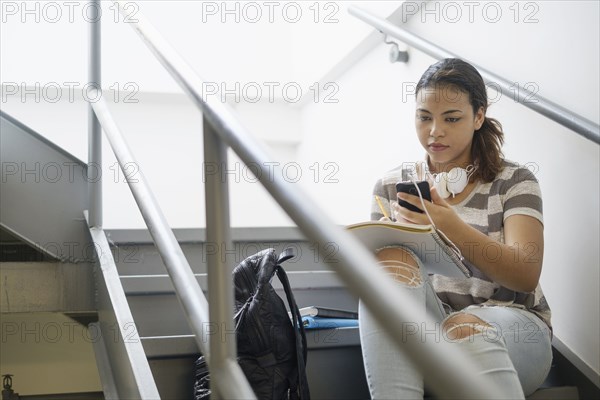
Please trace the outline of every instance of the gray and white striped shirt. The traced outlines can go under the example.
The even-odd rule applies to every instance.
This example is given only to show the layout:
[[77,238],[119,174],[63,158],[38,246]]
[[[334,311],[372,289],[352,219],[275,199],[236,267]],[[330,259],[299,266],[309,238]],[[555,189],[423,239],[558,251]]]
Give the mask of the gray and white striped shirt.
[[[479,182],[469,195],[460,203],[452,206],[461,218],[471,226],[498,242],[504,243],[504,222],[510,215],[526,215],[537,219],[543,224],[542,200],[540,188],[534,174],[527,168],[510,161],[504,160],[503,168],[494,181],[487,183]],[[529,293],[517,292],[501,286],[490,279],[475,267],[472,267],[473,278],[454,278],[438,275],[431,275],[431,282],[438,296],[450,311],[457,311],[474,304],[511,306],[526,309],[538,315],[547,325],[551,326],[551,312],[539,284],[535,290]],[[388,201],[383,203],[389,214],[390,202],[397,201],[395,183],[409,180],[415,168],[415,163],[406,163],[386,173],[375,185],[373,194]],[[374,199],[371,208],[371,220],[377,220],[384,217]],[[489,255],[493,258],[495,249],[489,249]]]

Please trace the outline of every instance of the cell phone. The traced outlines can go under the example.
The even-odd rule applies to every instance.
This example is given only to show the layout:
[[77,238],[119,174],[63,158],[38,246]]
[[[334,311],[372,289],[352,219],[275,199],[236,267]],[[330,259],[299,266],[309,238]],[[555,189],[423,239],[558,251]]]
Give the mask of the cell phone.
[[[419,197],[419,194],[413,182],[400,182],[396,184],[397,192],[401,192],[410,194]],[[420,190],[422,196],[424,200],[431,201],[431,197],[429,183],[426,181],[418,181],[416,183]],[[422,210],[403,200],[398,199],[399,205],[408,209],[409,210],[421,213],[423,213]]]

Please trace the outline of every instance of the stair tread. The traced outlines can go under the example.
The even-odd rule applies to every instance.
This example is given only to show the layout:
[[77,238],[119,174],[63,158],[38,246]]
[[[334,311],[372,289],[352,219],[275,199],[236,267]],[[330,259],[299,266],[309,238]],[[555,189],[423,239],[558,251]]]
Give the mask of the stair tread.
[[200,354],[200,351],[195,340],[195,335],[174,335],[172,336],[163,336],[141,337],[142,344],[144,348],[146,355],[149,359],[169,357],[181,357]]
[[566,399],[575,400],[579,399],[578,391],[577,387],[573,386],[561,386],[557,387],[552,387],[539,389],[525,399],[530,400],[562,400]]
[[[200,350],[196,342],[195,335],[191,334],[186,334],[182,335],[142,336],[140,338],[146,354],[149,359],[171,357],[182,357],[199,354]],[[355,326],[347,328],[314,330],[306,330],[307,345],[309,350],[346,347],[360,345],[358,330]]]
[[[123,287],[127,295],[145,294],[152,293],[174,293],[174,287],[168,274],[149,274],[147,275],[120,275]],[[342,287],[342,284],[336,273],[329,271],[290,271],[288,275],[292,288],[297,289],[312,289],[336,287]],[[194,275],[203,291],[207,291],[208,286],[206,273],[195,273]],[[277,290],[282,289],[281,283],[277,280],[273,280],[272,285]]]

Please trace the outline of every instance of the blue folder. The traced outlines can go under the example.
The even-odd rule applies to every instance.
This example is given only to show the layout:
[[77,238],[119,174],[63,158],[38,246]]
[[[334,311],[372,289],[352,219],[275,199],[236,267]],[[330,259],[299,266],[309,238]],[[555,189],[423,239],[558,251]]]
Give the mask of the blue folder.
[[347,327],[358,327],[358,319],[349,319],[327,318],[315,317],[307,316],[303,316],[302,318],[304,329],[329,329]]

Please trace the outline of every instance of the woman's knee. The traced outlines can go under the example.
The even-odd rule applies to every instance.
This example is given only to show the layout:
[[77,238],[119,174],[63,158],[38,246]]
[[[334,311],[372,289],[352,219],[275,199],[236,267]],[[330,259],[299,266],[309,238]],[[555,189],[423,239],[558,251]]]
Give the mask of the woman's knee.
[[377,251],[376,257],[386,273],[390,275],[397,282],[402,283],[410,287],[415,287],[421,285],[422,281],[419,263],[412,252],[402,247],[387,247]]

